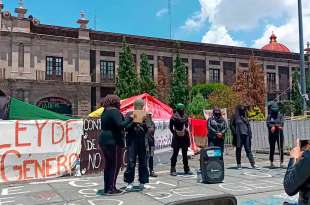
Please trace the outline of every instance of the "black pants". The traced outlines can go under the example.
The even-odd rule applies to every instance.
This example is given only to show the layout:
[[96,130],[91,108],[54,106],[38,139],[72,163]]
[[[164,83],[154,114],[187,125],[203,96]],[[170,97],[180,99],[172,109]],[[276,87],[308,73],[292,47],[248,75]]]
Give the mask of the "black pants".
[[103,145],[101,147],[104,157],[105,161],[104,176],[104,189],[106,192],[109,191],[114,191],[116,188],[116,182],[123,160],[123,148],[117,145]]
[[269,133],[269,137],[270,153],[269,159],[272,163],[274,161],[275,145],[277,143],[280,154],[280,160],[282,164],[284,161],[284,151],[283,153],[284,140],[283,131],[279,131],[274,133]]
[[190,169],[188,163],[187,153],[188,151],[188,147],[183,147],[175,146],[177,147],[173,147],[173,154],[171,158],[171,169],[174,169],[174,170],[171,171],[175,171],[175,169],[176,166],[178,154],[180,149],[182,149],[182,155],[183,159],[184,171],[186,172],[190,171]]
[[216,139],[212,138],[208,138],[208,147],[215,147],[213,146],[220,147],[222,152],[223,154],[224,152],[224,139],[222,139],[214,138]]
[[149,171],[150,173],[154,171],[154,156],[155,146],[149,145],[149,161],[148,159]]
[[241,155],[242,147],[244,146],[246,154],[251,164],[252,165],[256,164],[255,163],[253,155],[251,149],[251,140],[249,136],[245,135],[241,135],[240,143],[241,141],[241,146],[236,148],[236,158],[237,164],[241,164]]
[[129,147],[127,147],[128,153],[127,151],[128,157],[128,163],[127,168],[124,174],[124,181],[127,183],[133,183],[134,181],[135,174],[136,160],[138,156],[138,161],[139,165],[138,169],[139,175],[139,182],[143,184],[148,183],[149,183],[149,174],[147,164],[148,157],[147,156],[145,138],[141,137],[136,137],[129,142],[127,146]]

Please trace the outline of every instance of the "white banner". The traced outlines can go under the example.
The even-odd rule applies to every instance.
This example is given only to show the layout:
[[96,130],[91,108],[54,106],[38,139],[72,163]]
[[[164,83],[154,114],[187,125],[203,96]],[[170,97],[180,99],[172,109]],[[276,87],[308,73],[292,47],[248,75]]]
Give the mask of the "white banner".
[[39,179],[44,178],[49,178],[61,176],[70,172],[79,156],[81,149],[81,137],[83,133],[83,121],[81,120],[58,121],[52,120],[33,120],[29,121],[0,121],[0,161],[0,182],[4,182]]
[[154,136],[155,142],[155,150],[156,152],[161,151],[163,151],[171,148],[172,138],[172,133],[170,132],[169,125],[169,121],[154,121],[156,129],[155,132]]
[[[213,113],[213,110],[204,110],[203,113],[204,111],[204,116],[206,120],[208,120],[210,116],[211,117]],[[223,109],[221,109],[222,114],[223,118],[227,120],[228,118],[227,113],[227,109],[225,108]]]

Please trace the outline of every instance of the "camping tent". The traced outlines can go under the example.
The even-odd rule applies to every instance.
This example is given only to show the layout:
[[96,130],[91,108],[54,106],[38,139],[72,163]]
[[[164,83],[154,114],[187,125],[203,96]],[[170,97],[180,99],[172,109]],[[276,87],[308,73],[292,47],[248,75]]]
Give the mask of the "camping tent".
[[[152,113],[152,118],[155,120],[169,120],[173,114],[173,110],[167,105],[162,102],[156,98],[146,93],[144,93],[144,94],[128,98],[121,101],[121,111],[124,115],[125,114],[130,111],[134,110],[134,106],[133,105],[136,99],[143,99],[145,103],[144,107],[145,111]],[[99,109],[89,114],[89,117],[98,118],[100,117],[104,109],[103,108],[99,108]]]
[[31,104],[24,102],[12,97],[6,96],[0,96],[0,119],[7,120],[31,120],[48,119],[67,120],[71,119],[69,117],[50,111],[43,109]]

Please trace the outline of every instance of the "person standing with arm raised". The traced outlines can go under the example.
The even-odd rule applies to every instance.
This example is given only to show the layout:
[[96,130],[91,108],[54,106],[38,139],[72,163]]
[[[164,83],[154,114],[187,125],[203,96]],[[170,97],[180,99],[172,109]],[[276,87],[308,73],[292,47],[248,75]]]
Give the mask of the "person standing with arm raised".
[[122,192],[116,188],[116,183],[117,177],[121,167],[123,160],[124,136],[124,128],[130,124],[133,119],[129,117],[125,120],[123,116],[120,111],[120,98],[115,95],[107,95],[103,101],[104,110],[101,117],[101,133],[99,137],[99,144],[104,156],[105,161],[104,176],[104,189],[97,192],[97,195],[110,195],[119,194]]

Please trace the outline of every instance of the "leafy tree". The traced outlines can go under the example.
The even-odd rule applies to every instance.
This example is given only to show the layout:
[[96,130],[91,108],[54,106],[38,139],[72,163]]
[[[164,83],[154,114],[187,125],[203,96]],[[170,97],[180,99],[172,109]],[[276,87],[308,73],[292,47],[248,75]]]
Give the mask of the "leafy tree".
[[256,107],[251,108],[248,112],[247,114],[249,119],[251,120],[258,121],[262,121],[266,120],[264,114],[258,106],[254,106]]
[[242,103],[243,104],[252,108],[256,106],[259,106],[260,110],[264,110],[265,106],[266,98],[266,90],[264,76],[264,72],[261,66],[256,63],[256,59],[252,56],[250,59],[250,63],[249,70],[248,72],[238,72],[237,76],[237,80],[233,86],[233,90],[241,97]]
[[201,94],[207,99],[210,94],[216,90],[223,89],[227,88],[225,87],[227,86],[221,83],[209,83],[207,84],[198,84],[193,86],[191,95],[194,97],[199,93]]
[[186,106],[188,105],[189,99],[189,89],[187,76],[186,72],[186,68],[179,55],[178,53],[176,59],[174,63],[174,67],[172,77],[170,92],[169,101],[170,105],[174,108],[177,103],[182,103]]
[[234,112],[236,106],[241,103],[241,99],[239,95],[235,92],[234,92],[232,88],[228,86],[227,86],[222,89],[216,90],[212,93],[209,95],[208,102],[212,105],[210,106],[214,108],[217,107],[223,109],[223,108],[227,108],[228,116],[231,116]]
[[134,64],[133,57],[130,47],[127,45],[125,41],[124,40],[123,51],[120,55],[120,60],[119,67],[118,76],[116,80],[116,94],[122,99],[130,97],[139,94],[140,90],[139,86],[139,81],[137,76],[137,72]]
[[155,96],[156,94],[156,85],[153,79],[151,67],[148,61],[147,55],[143,54],[142,53],[142,58],[140,64],[140,92],[143,93],[145,92],[151,95]]
[[[293,109],[294,116],[295,115],[301,115],[303,111],[303,99],[300,93],[300,87],[299,89],[300,83],[300,73],[297,71],[296,70],[293,74],[292,78],[292,83],[291,98],[291,102]],[[306,73],[306,91],[309,96],[310,96],[310,71],[309,69]],[[307,103],[309,108],[309,106],[310,102],[308,101]]]
[[190,116],[195,118],[198,119],[204,119],[203,109],[210,109],[211,107],[210,103],[204,98],[202,94],[198,93],[192,100],[189,104],[188,107],[188,112]]

